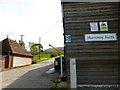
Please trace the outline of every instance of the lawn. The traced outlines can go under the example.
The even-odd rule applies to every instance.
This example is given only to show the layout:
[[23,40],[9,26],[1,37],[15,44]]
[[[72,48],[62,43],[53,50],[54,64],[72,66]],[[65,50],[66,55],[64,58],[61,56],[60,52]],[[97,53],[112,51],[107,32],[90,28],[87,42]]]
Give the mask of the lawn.
[[52,57],[51,58],[50,54],[43,54],[45,55],[41,55],[40,58],[40,60],[38,56],[34,56],[32,63],[34,64],[35,63],[40,62],[44,60],[47,60],[58,57],[60,56]]

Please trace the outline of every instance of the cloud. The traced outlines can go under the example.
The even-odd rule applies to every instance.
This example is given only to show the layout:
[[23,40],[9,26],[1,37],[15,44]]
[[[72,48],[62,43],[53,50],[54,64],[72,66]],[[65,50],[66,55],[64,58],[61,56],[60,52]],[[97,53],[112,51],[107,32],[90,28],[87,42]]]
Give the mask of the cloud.
[[17,34],[14,32],[8,31],[10,32],[7,32],[3,35],[6,36],[11,36]]
[[[18,42],[20,39],[20,35],[24,35],[24,40],[27,44],[25,45],[29,45],[28,44],[29,41],[37,43],[39,42],[39,37],[41,37],[42,38],[41,43],[43,44],[44,48],[45,49],[49,47],[48,45],[51,44],[55,46],[63,46],[64,39],[63,38],[63,31],[62,24],[59,25],[57,24],[62,22],[61,8],[59,7],[61,6],[60,1],[58,3],[58,0],[49,0],[51,1],[43,0],[0,0],[0,5],[2,5],[2,3],[8,4],[8,6],[6,5],[0,6],[1,8],[0,13],[0,30],[2,31],[0,35],[0,40],[1,40],[5,39],[8,34],[10,38],[14,40],[16,39]],[[14,8],[16,7],[19,8],[18,11],[19,9],[18,14]],[[8,13],[2,13],[7,8],[9,8],[6,12]],[[21,15],[22,11],[23,11],[26,10],[24,14],[24,11],[23,14]],[[11,6],[14,4],[16,4],[15,6]],[[28,6],[31,5],[31,7]],[[21,7],[22,5],[22,9]],[[2,10],[3,10],[2,12],[1,11]],[[8,11],[9,9],[9,13]],[[11,10],[13,11],[10,11]]]
[[[28,2],[25,2],[21,0],[14,0],[16,1],[12,0],[8,0],[2,1],[0,0],[0,13],[3,14],[7,15],[11,16],[9,15],[14,16],[23,16],[29,12],[30,12],[30,11],[32,7],[32,3]],[[25,0],[25,1],[26,1],[27,0]]]
[[0,0],[0,3],[27,3],[32,2],[32,0]]

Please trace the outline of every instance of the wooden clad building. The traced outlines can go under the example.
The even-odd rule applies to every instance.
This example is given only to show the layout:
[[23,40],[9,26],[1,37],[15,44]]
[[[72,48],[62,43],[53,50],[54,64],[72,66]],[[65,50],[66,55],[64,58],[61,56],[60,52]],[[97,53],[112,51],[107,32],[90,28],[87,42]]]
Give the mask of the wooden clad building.
[[33,57],[29,52],[28,53],[26,49],[19,44],[14,40],[12,40],[8,38],[4,39],[2,42],[1,40],[2,52],[1,58],[2,56],[1,64],[2,62],[1,66],[2,64],[2,68],[9,68],[14,67],[27,65],[32,63],[32,59]]
[[[79,90],[94,90],[96,87],[96,90],[114,90],[120,89],[119,86],[119,79],[120,81],[119,74],[120,59],[119,57],[120,47],[119,49],[120,39],[120,30],[119,9],[120,6],[118,0],[68,0],[62,0],[63,13],[64,27],[65,44],[65,48],[66,68],[67,82],[70,83],[70,58],[75,58],[76,60],[76,68],[77,74],[76,72],[77,82],[77,87],[82,89]],[[90,1],[94,1],[95,2],[90,2]]]

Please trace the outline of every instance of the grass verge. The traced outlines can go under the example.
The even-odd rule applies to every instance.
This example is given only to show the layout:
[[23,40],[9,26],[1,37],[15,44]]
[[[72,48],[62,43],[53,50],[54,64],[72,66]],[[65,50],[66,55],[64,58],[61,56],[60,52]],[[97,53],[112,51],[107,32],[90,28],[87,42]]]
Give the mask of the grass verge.
[[44,55],[40,57],[40,59],[33,60],[32,63],[33,64],[38,63],[36,62],[41,62],[42,61],[51,59],[56,58],[61,56],[51,57],[49,56],[51,55]]

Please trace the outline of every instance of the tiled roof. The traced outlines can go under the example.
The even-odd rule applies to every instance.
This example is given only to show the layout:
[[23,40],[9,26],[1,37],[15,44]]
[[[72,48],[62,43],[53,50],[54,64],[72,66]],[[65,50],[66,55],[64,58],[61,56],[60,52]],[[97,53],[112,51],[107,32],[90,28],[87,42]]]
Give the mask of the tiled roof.
[[14,54],[22,55],[29,56],[33,56],[28,52],[27,51],[27,50],[14,40],[12,40],[8,38],[6,38],[6,39],[2,41],[2,50],[3,52],[6,51],[4,52],[8,51],[6,52],[10,51]]

